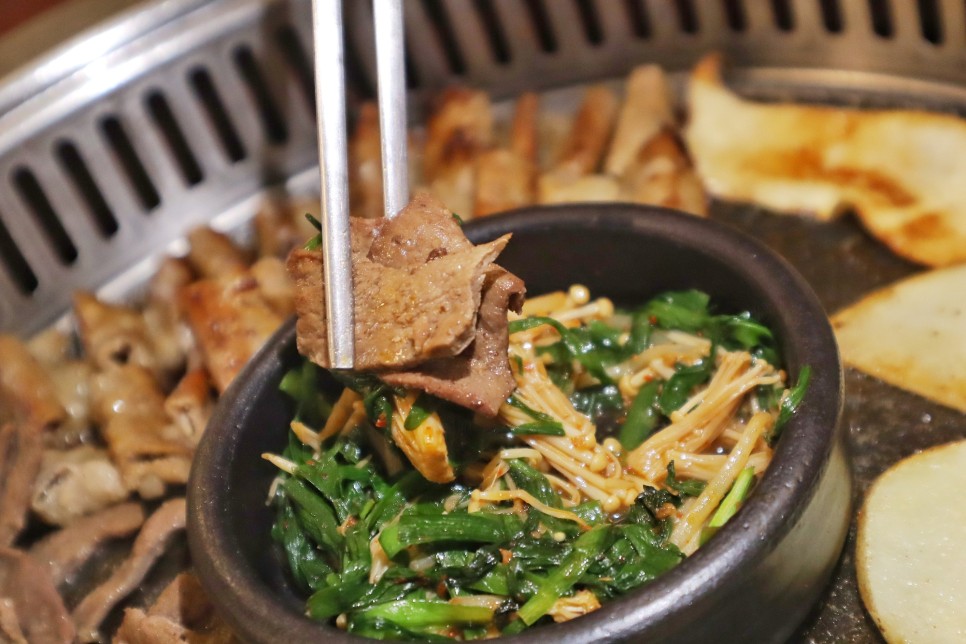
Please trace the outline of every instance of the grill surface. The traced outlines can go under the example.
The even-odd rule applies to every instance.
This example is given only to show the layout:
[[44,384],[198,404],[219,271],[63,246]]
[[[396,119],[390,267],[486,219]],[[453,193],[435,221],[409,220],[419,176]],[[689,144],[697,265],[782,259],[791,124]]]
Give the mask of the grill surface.
[[[251,214],[268,185],[296,191],[312,187],[317,175],[309,47],[308,0],[169,0],[141,5],[63,45],[0,85],[0,329],[29,335],[66,312],[72,291],[82,288],[129,294],[151,270],[153,258],[174,248],[188,227],[208,221],[229,228]],[[958,0],[434,0],[409,0],[406,4],[412,113],[418,121],[424,98],[444,84],[459,82],[485,87],[498,99],[526,89],[548,89],[621,76],[639,62],[658,62],[671,71],[684,71],[706,51],[722,50],[732,65],[731,84],[748,95],[857,105],[916,106],[966,114],[966,3]],[[788,257],[814,285],[830,310],[914,270],[872,242],[850,221],[822,225],[795,219],[770,217],[750,208],[716,204],[713,214],[758,235]],[[847,411],[860,493],[885,466],[918,448],[962,436],[960,415],[850,372]],[[803,641],[882,641],[861,607],[855,587],[850,544],[829,595],[795,639]],[[373,95],[374,62],[367,2],[347,2],[351,102]]]
[[[316,163],[307,34],[309,3],[303,0],[171,0],[135,8],[95,31],[75,39],[0,88],[0,328],[30,334],[65,311],[74,288],[97,288],[165,248],[193,224],[211,220],[260,189],[310,169]],[[723,50],[735,66],[737,87],[754,95],[881,104],[916,104],[941,109],[966,110],[966,91],[952,85],[966,81],[966,4],[956,1],[820,0],[721,1],[665,0],[410,0],[406,5],[414,108],[428,91],[456,80],[485,87],[496,97],[622,75],[638,61],[656,61],[671,70],[685,70],[703,51]],[[350,16],[350,89],[355,100],[372,94],[373,62],[368,2],[346,3]]]

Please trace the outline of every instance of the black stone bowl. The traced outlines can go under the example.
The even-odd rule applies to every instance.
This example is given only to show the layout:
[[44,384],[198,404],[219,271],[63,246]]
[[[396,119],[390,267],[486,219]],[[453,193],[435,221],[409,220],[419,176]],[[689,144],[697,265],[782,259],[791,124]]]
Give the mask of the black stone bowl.
[[[844,542],[850,517],[850,477],[840,419],[843,396],[841,368],[833,334],[815,294],[787,263],[762,245],[727,226],[655,208],[597,204],[523,210],[466,224],[465,231],[475,243],[512,231],[514,236],[498,262],[524,279],[529,293],[538,294],[580,283],[622,305],[635,305],[664,290],[695,288],[708,292],[719,312],[749,311],[775,331],[785,365],[793,381],[803,365],[810,365],[814,375],[801,409],[786,426],[768,471],[745,505],[713,539],[669,573],[588,615],[565,623],[539,627],[513,638],[533,642],[783,642],[804,618],[827,584]],[[346,642],[360,639],[303,617],[304,601],[288,582],[286,567],[269,535],[274,512],[265,504],[274,469],[259,454],[283,450],[292,409],[277,387],[284,373],[299,361],[291,321],[266,345],[222,397],[197,452],[188,491],[188,532],[190,549],[198,574],[220,612],[244,639],[262,643]]]

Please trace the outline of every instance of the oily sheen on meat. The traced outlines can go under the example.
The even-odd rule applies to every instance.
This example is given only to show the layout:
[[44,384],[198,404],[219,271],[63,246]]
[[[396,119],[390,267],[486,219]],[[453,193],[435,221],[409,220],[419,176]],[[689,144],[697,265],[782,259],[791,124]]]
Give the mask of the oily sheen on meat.
[[[440,397],[492,416],[515,386],[507,361],[507,308],[520,309],[524,288],[522,281],[493,263],[509,240],[509,235],[476,247],[467,240],[452,213],[433,197],[422,192],[393,219],[370,220],[352,219],[351,239],[355,301],[355,369],[376,372],[388,383],[422,389]],[[322,254],[314,250],[295,250],[288,260],[289,270],[296,283],[297,338],[299,351],[320,366],[328,366]]]

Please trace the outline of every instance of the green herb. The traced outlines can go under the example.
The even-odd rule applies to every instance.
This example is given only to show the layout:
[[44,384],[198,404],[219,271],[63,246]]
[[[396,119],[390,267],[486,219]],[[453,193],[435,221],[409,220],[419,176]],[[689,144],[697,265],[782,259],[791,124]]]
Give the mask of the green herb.
[[310,213],[305,213],[305,219],[317,230],[321,232],[308,240],[304,245],[304,250],[316,250],[321,247],[322,241],[321,230],[322,226],[320,221]]
[[651,435],[656,428],[660,419],[660,415],[656,406],[662,381],[654,380],[643,385],[640,389],[629,407],[626,419],[620,429],[618,439],[625,450],[630,451],[642,444],[647,437]]
[[510,433],[517,435],[539,435],[562,436],[567,435],[560,422],[555,421],[551,422],[536,421],[538,422],[525,423],[514,427],[510,429]]
[[793,388],[782,399],[778,416],[773,429],[770,434],[770,440],[776,440],[784,426],[791,418],[795,413],[801,404],[807,392],[811,377],[811,367],[807,365],[802,367],[799,373],[797,382]]
[[514,515],[479,513],[422,514],[418,505],[403,513],[397,522],[384,528],[379,540],[386,554],[391,558],[396,556],[402,549],[414,545],[430,543],[471,542],[476,543],[499,543],[509,541],[521,527],[520,521]]
[[317,230],[321,232],[322,228],[322,224],[321,224],[320,220],[310,213],[305,213],[304,215],[306,220]]
[[665,485],[682,497],[695,497],[700,495],[706,486],[705,482],[696,479],[680,481],[676,476],[674,460],[668,462],[667,471],[667,477],[665,481]]
[[[507,399],[507,404],[521,410],[536,421],[536,423],[528,423],[511,429],[511,431],[522,433],[552,433],[552,435],[564,435],[563,425],[560,421],[548,414],[532,408],[518,398],[515,394],[511,394],[510,398]],[[527,430],[520,430],[523,426]]]
[[747,467],[740,472],[728,493],[720,504],[706,527],[701,533],[701,541],[702,545],[722,527],[738,510],[747,496],[755,480],[755,471],[753,467]]
[[568,592],[606,547],[613,536],[612,530],[607,526],[598,526],[586,532],[576,540],[570,553],[558,567],[551,571],[535,595],[528,600],[518,611],[518,617],[525,625],[531,625],[550,610],[556,600]]
[[426,421],[434,412],[438,401],[425,393],[421,393],[413,404],[404,422],[404,428],[407,430],[414,430]]
[[658,403],[661,410],[664,414],[669,415],[680,408],[689,398],[693,389],[709,380],[714,373],[714,361],[713,354],[692,365],[678,365],[675,372],[664,385]]
[[677,329],[692,332],[703,331],[710,324],[709,301],[709,295],[696,290],[666,292],[649,301],[643,309],[644,313],[652,318],[657,325],[664,329]]
[[509,467],[509,475],[518,487],[528,492],[541,502],[552,507],[561,507],[560,498],[554,490],[546,477],[531,466],[526,461],[519,459],[512,459],[507,462]]

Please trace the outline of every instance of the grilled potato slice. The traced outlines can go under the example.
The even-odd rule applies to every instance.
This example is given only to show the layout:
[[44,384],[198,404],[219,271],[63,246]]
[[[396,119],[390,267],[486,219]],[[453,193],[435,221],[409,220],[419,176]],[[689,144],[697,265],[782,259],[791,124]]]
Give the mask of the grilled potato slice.
[[860,516],[857,539],[856,568],[860,592],[865,605],[888,642],[919,643],[966,642],[966,575],[966,506],[954,493],[966,486],[966,440],[934,448],[904,459],[887,471],[876,481],[866,497]]

